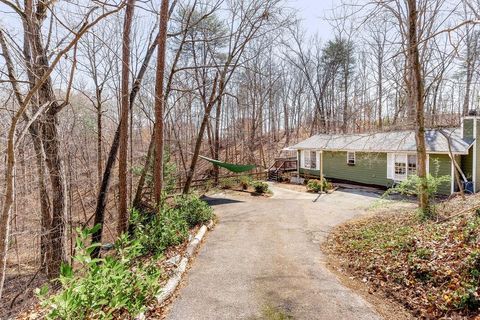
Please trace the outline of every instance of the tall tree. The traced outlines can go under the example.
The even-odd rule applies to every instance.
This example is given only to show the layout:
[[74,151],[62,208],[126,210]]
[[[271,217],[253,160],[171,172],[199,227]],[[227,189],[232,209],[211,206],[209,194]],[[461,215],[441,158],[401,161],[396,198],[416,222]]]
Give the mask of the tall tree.
[[480,40],[480,31],[474,29],[471,25],[466,25],[465,47],[466,45],[464,66],[465,72],[465,91],[463,103],[463,115],[467,115],[469,111],[471,102],[471,93],[472,83],[475,71],[478,64]]
[[420,61],[419,44],[419,32],[418,28],[419,20],[417,8],[417,0],[408,0],[407,4],[408,12],[408,44],[407,51],[408,69],[407,88],[409,105],[413,110],[415,114],[415,135],[417,147],[418,175],[420,179],[419,194],[419,206],[423,213],[427,215],[430,210],[428,189],[426,165],[427,157],[426,153],[424,103],[424,79],[422,73],[422,66]]
[[117,233],[120,234],[126,231],[128,219],[128,194],[127,181],[128,173],[127,166],[128,144],[129,100],[130,57],[130,35],[132,26],[134,10],[135,0],[128,0],[124,20],[124,25],[122,43],[122,63],[121,86],[121,105],[119,141],[119,205],[118,210]]
[[164,105],[165,101],[164,96],[164,84],[165,66],[166,44],[168,20],[168,0],[162,0],[160,12],[160,26],[158,40],[157,67],[156,71],[155,94],[155,124],[154,128],[155,142],[154,180],[154,196],[156,205],[160,204],[162,195],[163,177],[163,164],[164,142]]
[[58,115],[63,108],[69,104],[68,92],[63,104],[56,98],[53,88],[53,81],[51,75],[61,60],[71,49],[75,47],[80,38],[92,27],[107,16],[118,11],[123,7],[122,3],[116,8],[110,11],[106,11],[95,18],[92,22],[88,22],[92,10],[88,11],[76,32],[72,32],[74,36],[65,45],[50,61],[47,49],[43,42],[42,24],[54,4],[50,2],[39,2],[35,4],[31,1],[26,1],[23,10],[12,2],[4,1],[19,15],[22,22],[26,37],[24,41],[29,43],[29,54],[22,59],[33,59],[24,63],[32,68],[31,72],[36,77],[33,85],[24,96],[23,101],[13,115],[8,132],[6,156],[5,185],[5,198],[0,219],[0,299],[2,294],[5,277],[12,205],[14,200],[14,185],[15,149],[17,142],[17,126],[24,115],[33,104],[34,113],[23,131],[28,130],[37,118],[41,117],[41,133],[52,193],[52,215],[49,233],[49,239],[52,250],[48,263],[48,276],[52,279],[58,278],[61,263],[66,260],[65,245],[66,190],[62,158],[60,154],[60,144],[58,128],[59,121]]

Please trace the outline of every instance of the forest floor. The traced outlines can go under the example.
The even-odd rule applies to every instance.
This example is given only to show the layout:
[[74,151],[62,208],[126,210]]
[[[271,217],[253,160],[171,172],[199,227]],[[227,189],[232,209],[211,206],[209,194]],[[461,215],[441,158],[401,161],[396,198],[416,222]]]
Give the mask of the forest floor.
[[[383,311],[375,309],[362,297],[343,285],[335,275],[327,268],[325,255],[319,249],[332,227],[360,215],[377,200],[379,195],[367,192],[339,191],[326,195],[321,195],[289,190],[277,184],[272,184],[273,198],[253,197],[248,194],[228,191],[211,197],[210,202],[214,207],[218,222],[214,231],[210,233],[171,305],[167,309],[167,319],[317,319],[381,319]],[[394,307],[384,303],[381,308],[392,311]]]
[[365,294],[368,300],[374,299],[394,301],[403,305],[410,312],[411,317],[433,319],[443,318],[454,319],[478,319],[480,303],[479,295],[480,265],[480,216],[468,208],[480,207],[480,195],[471,195],[464,201],[460,197],[440,203],[437,207],[438,218],[431,220],[419,220],[415,203],[401,203],[377,204],[368,215],[348,222],[334,229],[323,247],[329,254],[331,269],[344,279],[346,284]]

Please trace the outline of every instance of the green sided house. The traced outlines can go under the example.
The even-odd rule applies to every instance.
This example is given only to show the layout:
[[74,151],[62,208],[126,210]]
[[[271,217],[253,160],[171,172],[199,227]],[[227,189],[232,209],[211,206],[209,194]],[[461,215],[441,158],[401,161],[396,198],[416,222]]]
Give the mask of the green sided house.
[[[333,135],[321,134],[313,136],[295,145],[288,148],[288,150],[295,150],[297,154],[297,170],[300,177],[309,178],[319,178],[322,171],[325,178],[335,181],[347,182],[384,187],[389,187],[405,179],[410,175],[416,174],[417,167],[416,144],[414,131],[397,131],[367,134],[351,134]],[[473,192],[480,192],[480,161],[480,149],[477,145],[480,132],[480,117],[474,116],[462,118],[462,126],[458,128],[431,130],[426,131],[427,163],[427,171],[434,176],[450,176],[450,182],[443,185],[439,188],[439,193],[447,195],[459,190],[454,174],[458,174],[466,190]],[[456,171],[452,155],[462,172]]]

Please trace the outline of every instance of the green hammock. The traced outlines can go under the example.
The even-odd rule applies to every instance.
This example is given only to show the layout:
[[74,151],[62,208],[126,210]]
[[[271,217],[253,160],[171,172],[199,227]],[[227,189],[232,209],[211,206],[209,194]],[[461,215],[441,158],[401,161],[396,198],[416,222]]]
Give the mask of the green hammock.
[[201,158],[221,167],[222,167],[232,172],[239,173],[252,170],[252,169],[256,168],[256,165],[239,165],[230,163],[222,162],[217,160],[202,156],[199,157]]

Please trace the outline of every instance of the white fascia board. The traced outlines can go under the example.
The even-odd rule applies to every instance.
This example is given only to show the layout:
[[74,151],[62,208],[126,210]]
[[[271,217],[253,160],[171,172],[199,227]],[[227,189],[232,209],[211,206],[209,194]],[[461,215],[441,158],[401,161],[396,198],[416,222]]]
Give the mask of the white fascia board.
[[[303,150],[320,151],[339,152],[343,152],[376,153],[395,153],[414,154],[418,151],[414,150],[409,151],[397,150],[374,150],[348,149],[333,149],[325,148],[327,149],[317,148],[299,148],[291,150]],[[433,152],[431,151],[427,151],[427,154],[444,154],[448,155],[451,154],[447,151],[441,151],[443,152],[437,151]],[[451,152],[455,155],[468,155],[468,150],[467,152],[463,152],[453,151],[455,152]]]

